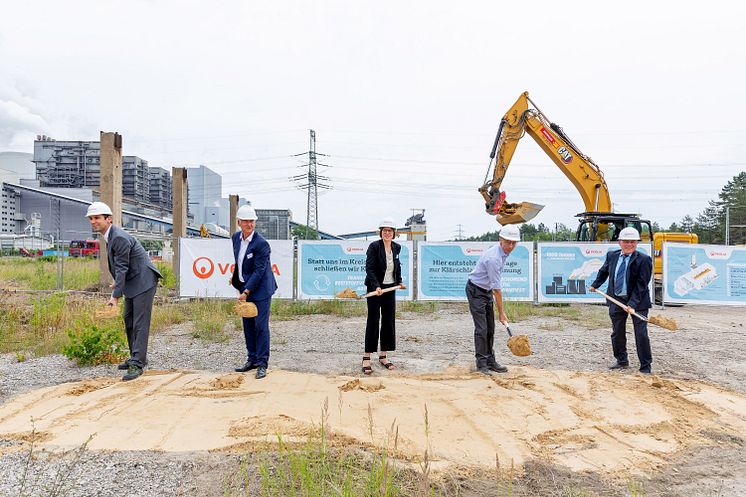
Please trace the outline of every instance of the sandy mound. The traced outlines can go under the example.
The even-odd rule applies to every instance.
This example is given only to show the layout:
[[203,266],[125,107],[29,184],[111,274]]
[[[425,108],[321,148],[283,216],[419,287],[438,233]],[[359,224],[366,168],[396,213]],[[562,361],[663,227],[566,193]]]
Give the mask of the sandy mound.
[[746,397],[702,382],[672,380],[634,375],[539,370],[526,367],[513,367],[508,374],[485,377],[458,370],[440,375],[363,378],[329,377],[274,370],[261,382],[250,375],[222,375],[180,371],[152,372],[133,382],[114,382],[109,378],[56,386],[25,394],[0,407],[0,439],[19,439],[31,431],[31,418],[37,431],[45,434],[37,442],[47,448],[78,446],[94,433],[89,449],[182,451],[246,449],[276,441],[276,433],[303,437],[318,426],[326,402],[329,428],[341,439],[370,446],[369,408],[372,415],[374,441],[386,440],[393,425],[399,430],[398,456],[415,461],[429,448],[437,466],[452,464],[493,467],[497,456],[505,464],[512,459],[517,466],[537,456],[577,471],[587,470],[618,474],[653,472],[678,452],[705,441],[703,433],[746,433]]

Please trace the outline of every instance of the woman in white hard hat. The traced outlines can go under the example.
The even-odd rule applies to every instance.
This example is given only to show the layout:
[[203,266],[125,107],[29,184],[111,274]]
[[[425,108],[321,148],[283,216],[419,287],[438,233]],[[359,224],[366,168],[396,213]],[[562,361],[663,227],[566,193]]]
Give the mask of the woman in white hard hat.
[[369,293],[374,291],[378,294],[367,299],[368,313],[365,336],[365,352],[362,362],[362,372],[367,375],[372,373],[371,360],[371,354],[377,351],[380,337],[380,351],[378,355],[379,363],[388,370],[395,369],[394,364],[386,358],[388,352],[395,350],[395,291],[383,292],[383,290],[394,287],[405,288],[402,283],[400,257],[401,246],[392,240],[396,235],[396,226],[392,218],[384,218],[379,225],[379,232],[380,240],[375,241],[370,244],[367,251],[365,284]]

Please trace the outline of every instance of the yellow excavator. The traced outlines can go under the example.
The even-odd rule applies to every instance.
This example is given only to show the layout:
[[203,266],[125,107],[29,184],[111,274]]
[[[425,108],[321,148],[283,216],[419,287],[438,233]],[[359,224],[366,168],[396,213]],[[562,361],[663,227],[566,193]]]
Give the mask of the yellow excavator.
[[494,215],[501,225],[517,224],[529,221],[539,213],[544,206],[530,202],[512,203],[507,201],[505,192],[500,189],[519,141],[526,134],[532,137],[576,188],[584,204],[585,211],[577,215],[580,221],[576,234],[576,241],[616,241],[621,230],[630,225],[640,232],[642,242],[654,241],[656,279],[659,280],[662,271],[660,249],[663,241],[676,241],[697,244],[697,235],[688,233],[653,233],[650,221],[642,219],[636,214],[613,213],[609,190],[600,168],[578,148],[559,126],[549,120],[529,97],[528,92],[524,92],[501,119],[490,157],[490,167],[493,171],[492,179],[488,181],[489,169],[485,182],[478,190],[484,199],[487,213]]
[[493,178],[478,189],[485,201],[487,212],[496,216],[499,223],[503,225],[526,222],[536,216],[544,206],[528,202],[509,203],[500,189],[519,141],[526,133],[533,138],[577,189],[583,201],[587,213],[610,213],[612,207],[609,191],[600,168],[573,143],[560,127],[549,120],[529,97],[528,92],[524,92],[502,118],[490,157],[494,162]]

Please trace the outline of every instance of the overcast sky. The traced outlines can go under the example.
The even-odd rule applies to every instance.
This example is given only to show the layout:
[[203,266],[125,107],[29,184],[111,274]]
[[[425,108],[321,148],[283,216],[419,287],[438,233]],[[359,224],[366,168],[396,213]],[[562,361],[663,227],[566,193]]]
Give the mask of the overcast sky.
[[[309,150],[309,129],[315,129],[320,161],[331,166],[318,168],[332,188],[319,196],[319,227],[337,234],[373,228],[387,215],[402,224],[414,209],[425,209],[429,240],[453,239],[460,230],[465,237],[497,229],[476,189],[483,183],[500,118],[524,90],[604,171],[616,211],[638,212],[663,226],[701,212],[727,181],[746,168],[746,70],[744,64],[746,3],[734,1],[521,2],[477,1],[218,1],[51,1],[3,2],[0,22],[0,151],[32,152],[34,135],[47,134],[59,140],[98,140],[100,129],[123,134],[124,154],[142,157],[155,167],[204,165],[223,175],[223,196],[234,193],[250,199],[256,208],[290,208],[296,221],[306,222],[306,195],[287,179],[303,172],[304,157],[291,157]],[[572,215],[584,209],[579,194],[528,135],[520,144],[503,184],[510,202],[530,201],[547,206],[533,223],[577,225]]]

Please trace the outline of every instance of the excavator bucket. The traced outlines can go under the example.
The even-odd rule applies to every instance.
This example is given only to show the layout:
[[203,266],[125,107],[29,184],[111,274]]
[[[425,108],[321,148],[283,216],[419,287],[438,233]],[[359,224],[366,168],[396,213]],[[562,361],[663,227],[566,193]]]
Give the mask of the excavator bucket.
[[526,222],[534,218],[544,207],[543,205],[536,204],[529,202],[522,202],[520,203],[503,203],[500,208],[496,216],[497,220],[501,225],[518,224]]

